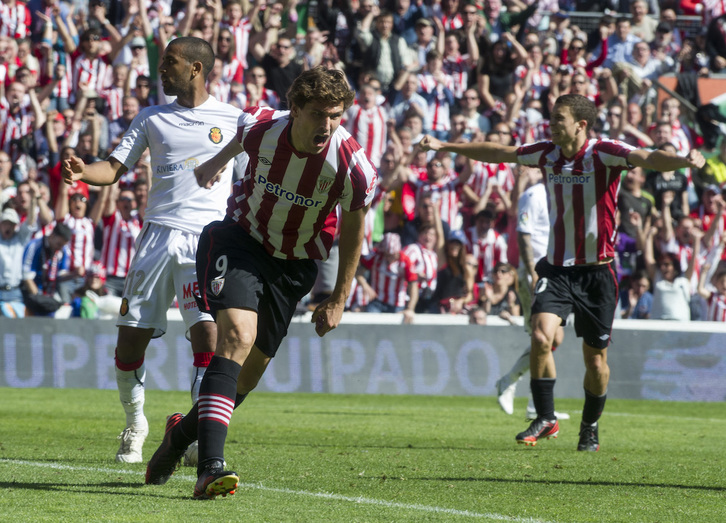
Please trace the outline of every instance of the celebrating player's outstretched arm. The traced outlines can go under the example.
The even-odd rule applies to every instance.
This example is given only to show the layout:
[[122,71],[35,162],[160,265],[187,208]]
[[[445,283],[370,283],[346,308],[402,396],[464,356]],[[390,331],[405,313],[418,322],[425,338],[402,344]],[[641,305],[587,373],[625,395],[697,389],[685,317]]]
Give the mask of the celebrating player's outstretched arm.
[[106,161],[95,162],[87,166],[80,157],[73,155],[62,162],[62,174],[64,182],[70,185],[79,180],[92,185],[110,185],[116,182],[127,171],[127,167],[113,157]]

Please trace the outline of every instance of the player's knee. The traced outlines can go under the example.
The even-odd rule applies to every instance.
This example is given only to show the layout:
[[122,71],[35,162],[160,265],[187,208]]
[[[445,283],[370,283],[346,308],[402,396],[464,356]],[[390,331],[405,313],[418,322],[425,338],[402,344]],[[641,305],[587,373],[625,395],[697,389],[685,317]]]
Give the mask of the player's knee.
[[550,351],[552,347],[552,341],[550,336],[545,332],[541,329],[535,328],[532,334],[532,350],[542,353],[540,352]]
[[256,332],[250,332],[250,330],[240,325],[234,325],[223,333],[220,333],[223,345],[230,348],[235,352],[241,350],[247,352],[254,344],[256,336]]

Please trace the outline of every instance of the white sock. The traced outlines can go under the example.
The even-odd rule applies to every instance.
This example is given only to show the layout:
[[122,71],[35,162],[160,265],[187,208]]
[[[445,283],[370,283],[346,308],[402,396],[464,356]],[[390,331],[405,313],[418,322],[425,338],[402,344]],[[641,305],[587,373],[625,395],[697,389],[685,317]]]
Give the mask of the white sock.
[[192,404],[196,404],[198,400],[199,392],[202,380],[207,368],[208,367],[198,367],[194,366],[193,369],[191,383],[191,394]]
[[126,426],[141,429],[148,428],[148,424],[143,412],[143,407],[145,399],[144,385],[145,379],[145,366],[143,363],[140,368],[130,371],[123,371],[116,367],[116,377],[119,393],[119,397],[126,414]]
[[528,347],[527,349],[518,359],[510,370],[505,376],[510,383],[515,383],[529,370],[530,366],[530,361],[529,356],[531,351]]

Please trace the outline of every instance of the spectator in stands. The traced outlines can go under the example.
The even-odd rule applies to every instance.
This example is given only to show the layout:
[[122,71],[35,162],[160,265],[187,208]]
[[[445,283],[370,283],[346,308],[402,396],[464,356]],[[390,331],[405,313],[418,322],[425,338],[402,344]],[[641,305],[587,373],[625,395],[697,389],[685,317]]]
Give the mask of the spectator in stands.
[[645,270],[638,270],[630,276],[629,281],[628,288],[622,290],[619,297],[620,303],[621,319],[640,319],[642,320],[650,318],[653,300],[653,296],[650,292],[650,282],[648,274]]
[[63,303],[58,293],[58,285],[70,275],[70,253],[67,245],[71,238],[71,230],[64,223],[58,223],[49,234],[30,241],[25,250],[23,257],[23,292],[26,314],[32,316],[45,316],[52,317]]
[[388,106],[389,117],[393,119],[397,127],[403,125],[406,117],[413,112],[423,119],[428,106],[426,99],[417,92],[419,85],[418,76],[414,73],[403,69],[389,94],[388,98],[389,102]]
[[72,191],[69,185],[61,183],[56,201],[55,210],[56,219],[67,226],[71,231],[71,237],[69,243],[70,262],[68,280],[59,285],[59,291],[64,302],[69,302],[72,291],[83,282],[87,271],[94,259],[95,252],[94,243],[95,230],[101,216],[101,202],[97,199],[88,216],[88,190],[86,184],[78,184],[78,189]]
[[701,195],[707,186],[715,185],[722,188],[726,186],[726,138],[722,136],[718,150],[718,154],[706,160],[706,165],[701,169],[693,173],[693,181],[696,189]]
[[490,119],[485,116],[480,112],[481,100],[480,96],[475,88],[470,88],[465,90],[460,100],[461,109],[460,114],[464,116],[465,120],[465,129],[464,136],[470,139],[476,134],[480,132],[489,132],[492,127]]
[[409,49],[404,39],[393,33],[393,15],[387,11],[381,11],[374,19],[375,30],[371,32],[371,16],[363,19],[358,37],[362,48],[362,62],[367,65],[376,64],[375,72],[382,85],[383,90],[386,91],[403,69],[414,70],[418,68],[418,62],[415,56]]
[[22,267],[23,263],[23,253],[35,229],[35,218],[28,219],[21,225],[17,212],[12,207],[8,206],[3,208],[0,218],[0,316],[6,317],[17,318],[25,316],[25,308],[21,286],[23,279]]
[[[670,204],[670,216],[675,220],[688,215],[690,211],[688,199],[688,181],[685,175],[679,171],[658,172],[652,171],[646,174],[645,190],[653,196],[657,212],[663,212],[664,200],[664,194],[671,193],[667,200]],[[656,143],[661,142],[670,131],[670,124],[662,122],[657,125],[654,137]],[[676,153],[676,146],[669,142],[663,142],[657,149]]]
[[42,197],[39,185],[35,180],[26,180],[17,184],[16,196],[13,200],[16,212],[18,213],[21,224],[31,219],[40,228],[44,227],[52,221],[53,217],[53,213],[48,204]]
[[266,31],[262,43],[256,43],[252,48],[252,54],[265,71],[267,79],[266,86],[274,91],[280,100],[280,109],[287,109],[287,104],[286,94],[293,81],[302,71],[302,66],[295,59],[295,48],[289,38],[279,38],[275,44],[271,46],[269,31]]
[[690,281],[694,271],[695,260],[699,250],[701,232],[694,228],[693,237],[699,241],[694,241],[694,255],[690,257],[688,268],[684,274],[681,269],[680,262],[677,255],[671,252],[662,253],[656,261],[653,249],[653,236],[655,232],[652,227],[647,236],[644,254],[645,263],[649,278],[654,282],[653,301],[651,309],[651,319],[690,321],[691,317],[691,285]]
[[726,228],[726,219],[724,215],[726,204],[723,197],[721,187],[714,185],[710,185],[705,188],[702,194],[700,204],[690,213],[690,217],[700,224],[701,228],[704,233],[703,244],[707,249],[711,249],[717,245]]
[[705,264],[699,280],[698,293],[706,302],[707,311],[704,318],[705,321],[709,321],[726,322],[726,269],[722,268],[718,268],[708,284],[708,277],[711,273],[711,268],[710,264]]
[[467,238],[467,251],[474,255],[478,266],[476,271],[475,280],[477,284],[482,284],[490,275],[497,263],[507,263],[507,242],[493,227],[494,214],[490,208],[485,208],[476,214],[473,226],[465,230]]
[[361,265],[370,271],[369,282],[362,283],[371,300],[366,307],[366,312],[389,313],[404,312],[404,321],[410,323],[413,317],[415,302],[408,306],[417,289],[418,276],[414,269],[412,261],[402,253],[400,237],[394,233],[386,233],[379,245],[375,248],[370,256],[361,259]]
[[387,127],[388,115],[384,107],[380,107],[376,102],[377,91],[369,84],[365,84],[357,91],[357,104],[352,105],[344,115],[342,124],[363,148],[374,166],[379,166],[388,141],[387,136]]
[[615,32],[608,38],[607,47],[607,55],[602,65],[604,68],[611,69],[618,63],[626,63],[632,60],[634,44],[642,40],[631,32],[631,23],[628,17],[622,16],[617,19]]
[[437,228],[437,220],[439,221],[444,234],[445,239],[449,237],[450,233],[450,229],[449,224],[442,220],[439,213],[432,193],[424,193],[416,199],[415,206],[415,219],[404,222],[403,228],[401,234],[401,239],[403,247],[416,242],[418,237],[418,232],[423,225],[431,225]]
[[142,223],[135,208],[135,193],[131,190],[118,190],[118,185],[104,186],[99,197],[102,201],[103,241],[101,260],[107,271],[107,286],[109,293],[118,296],[122,295],[126,276],[135,253],[135,242],[141,230]]
[[[628,170],[622,181],[617,203],[620,218],[618,228],[619,236],[616,245],[617,258],[619,262],[618,267],[618,279],[632,274],[638,266],[638,256],[642,251],[643,246],[639,240],[639,231],[650,229],[654,204],[652,195],[642,190],[645,180],[642,168],[636,166]],[[637,214],[637,218],[632,215]]]
[[141,75],[137,77],[135,88],[130,91],[132,96],[133,96],[138,100],[140,108],[144,108],[158,104],[155,96],[151,94],[151,79],[147,76]]
[[395,0],[393,12],[393,32],[402,37],[408,46],[412,44],[416,41],[416,34],[415,27],[418,20],[427,16],[427,7],[425,4],[410,0]]
[[[88,319],[97,319],[101,317],[102,313],[101,306],[105,299],[110,297],[109,293],[105,286],[106,278],[106,272],[104,266],[99,262],[93,262],[85,276],[83,285],[77,288],[74,292],[70,302],[71,308],[71,317],[76,317]],[[113,302],[116,306],[117,310],[121,303],[120,299],[116,298]]]
[[462,231],[457,230],[452,232],[444,250],[445,254],[439,263],[436,289],[434,293],[433,301],[440,313],[449,314],[467,314],[470,305],[474,300],[474,274],[477,266],[476,261],[467,257],[466,244],[466,238]]
[[439,50],[432,50],[426,54],[426,65],[418,76],[419,86],[418,92],[427,101],[424,120],[424,130],[442,140],[447,140],[450,130],[450,108],[454,103],[454,96],[452,91],[454,87],[453,78],[443,71],[443,58]]
[[[444,72],[452,77],[454,85],[453,92],[455,98],[461,99],[472,78],[472,74],[479,60],[479,49],[476,38],[476,31],[477,27],[474,23],[465,33],[463,29],[448,33],[444,37],[444,59],[443,66]],[[465,39],[467,44],[466,49],[468,49],[467,53],[462,54],[461,49],[461,39]]]
[[655,37],[656,29],[658,24],[657,13],[655,17],[648,16],[648,3],[644,0],[634,0],[630,2],[631,24],[631,31],[633,35],[641,39],[647,43],[652,43]]
[[[504,100],[508,93],[513,92],[514,83],[513,78],[513,73],[516,67],[522,64],[526,58],[526,51],[510,33],[504,33],[499,40],[492,44],[482,61],[482,65],[477,72],[477,89],[486,109],[491,109],[495,108],[497,100]],[[501,0],[489,0],[498,3]]]
[[[437,278],[439,266],[439,259],[443,259],[443,250],[445,241],[443,235],[443,228],[440,220],[434,220],[435,225],[424,225],[419,228],[417,241],[403,248],[403,254],[410,259],[413,265],[413,269],[418,278],[414,285],[415,289],[409,289],[409,302],[406,309],[418,313],[438,313],[438,305],[434,297],[437,286]],[[412,322],[412,317],[406,319]]]
[[138,114],[140,110],[139,100],[132,96],[124,96],[122,103],[122,115],[108,124],[108,129],[109,135],[108,139],[109,149],[114,149],[120,143],[121,139],[128,129],[132,121]]
[[25,85],[17,81],[11,81],[6,92],[6,97],[0,104],[5,106],[0,112],[0,149],[9,154],[12,162],[16,163],[19,159],[23,159],[33,151],[33,133],[42,128],[46,120],[46,113],[42,110],[34,89],[28,90]]
[[520,304],[518,294],[518,280],[515,269],[509,263],[498,262],[491,271],[488,281],[484,282],[479,298],[479,305],[486,310],[488,315],[495,315],[513,324],[513,317],[520,316],[521,312]]
[[485,0],[483,10],[486,21],[486,28],[490,42],[497,42],[506,34],[510,32],[513,28],[522,26],[534,14],[538,7],[538,2],[535,2],[520,11],[510,10],[503,10],[502,0]]

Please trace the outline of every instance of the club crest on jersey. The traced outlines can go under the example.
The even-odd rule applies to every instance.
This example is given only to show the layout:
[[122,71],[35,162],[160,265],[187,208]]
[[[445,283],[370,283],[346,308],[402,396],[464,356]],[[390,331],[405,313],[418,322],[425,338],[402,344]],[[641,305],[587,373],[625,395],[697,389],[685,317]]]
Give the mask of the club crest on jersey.
[[210,286],[212,292],[215,296],[219,296],[219,295],[222,290],[224,286],[225,280],[224,278],[215,278],[215,279],[211,281]]
[[119,313],[121,316],[125,316],[129,312],[129,308],[128,299],[123,297],[120,308]]
[[210,131],[208,136],[210,140],[211,141],[215,144],[220,144],[223,138],[223,137],[221,129],[218,127],[213,127]]
[[324,194],[327,193],[334,182],[334,178],[323,177],[318,180],[317,187],[317,191]]

